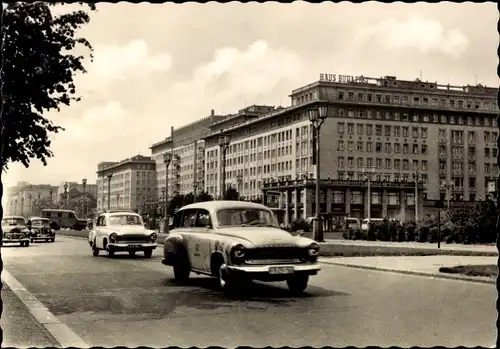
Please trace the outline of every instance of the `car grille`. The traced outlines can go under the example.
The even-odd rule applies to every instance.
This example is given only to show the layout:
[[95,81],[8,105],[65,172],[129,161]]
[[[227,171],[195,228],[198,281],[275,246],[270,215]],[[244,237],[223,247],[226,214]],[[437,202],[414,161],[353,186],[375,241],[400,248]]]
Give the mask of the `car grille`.
[[[294,247],[266,247],[262,248],[255,248],[246,250],[244,259],[252,262],[254,265],[256,260],[295,260],[298,259],[303,260],[307,259],[308,255],[308,251],[306,248]],[[293,261],[289,262],[294,263]]]
[[7,239],[19,239],[24,235],[21,233],[7,233],[6,236]]
[[149,242],[149,235],[137,234],[133,235],[118,236],[117,241],[118,242]]

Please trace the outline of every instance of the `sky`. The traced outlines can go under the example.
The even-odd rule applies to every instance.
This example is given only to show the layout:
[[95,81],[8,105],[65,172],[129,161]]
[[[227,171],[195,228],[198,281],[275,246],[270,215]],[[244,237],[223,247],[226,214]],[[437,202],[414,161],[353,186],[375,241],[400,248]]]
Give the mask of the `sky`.
[[[26,181],[36,184],[58,184],[64,181],[80,181],[83,177],[95,184],[97,163],[103,161],[118,161],[137,154],[150,155],[149,146],[169,136],[171,126],[177,127],[209,115],[212,108],[218,114],[228,114],[253,104],[290,106],[289,94],[294,89],[318,80],[320,73],[326,73],[378,77],[389,75],[411,80],[422,76],[423,80],[460,85],[480,83],[494,87],[500,85],[496,72],[498,63],[497,50],[499,39],[497,30],[498,12],[494,3],[446,3],[386,4],[370,2],[360,4],[344,3],[311,4],[297,1],[292,4],[269,3],[147,4],[132,4],[121,2],[117,4],[99,3],[97,12],[91,13],[91,21],[79,33],[91,42],[95,50],[93,63],[85,62],[89,74],[75,76],[78,93],[83,101],[44,115],[67,130],[51,137],[53,156],[46,166],[34,159],[28,169],[19,164],[9,164],[9,171],[1,176],[4,185],[13,186],[18,181]],[[55,11],[67,11],[76,5],[64,5]]]

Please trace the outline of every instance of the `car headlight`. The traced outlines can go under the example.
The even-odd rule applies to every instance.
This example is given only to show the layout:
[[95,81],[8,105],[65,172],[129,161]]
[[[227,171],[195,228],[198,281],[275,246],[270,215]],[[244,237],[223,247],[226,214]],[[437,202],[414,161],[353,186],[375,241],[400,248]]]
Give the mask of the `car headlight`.
[[316,243],[312,243],[308,248],[308,253],[310,257],[313,257],[318,256],[319,252],[319,245]]
[[110,241],[111,242],[113,243],[117,241],[118,235],[115,233],[111,233],[109,237]]
[[150,236],[150,240],[151,242],[155,242],[156,241],[158,236],[157,235],[156,233],[152,233]]
[[241,259],[244,257],[245,253],[245,248],[243,245],[239,244],[235,246],[234,246],[231,252],[232,259],[235,260]]

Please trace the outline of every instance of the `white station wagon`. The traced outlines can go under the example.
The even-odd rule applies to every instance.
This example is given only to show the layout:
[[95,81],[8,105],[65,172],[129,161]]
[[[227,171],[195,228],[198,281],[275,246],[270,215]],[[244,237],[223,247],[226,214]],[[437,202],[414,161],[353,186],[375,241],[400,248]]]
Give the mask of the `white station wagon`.
[[225,291],[234,291],[248,285],[250,280],[271,281],[286,281],[291,292],[299,295],[306,289],[310,275],[315,275],[320,269],[317,260],[319,252],[319,245],[311,239],[292,235],[279,227],[277,220],[272,211],[264,205],[239,201],[211,201],[191,204],[183,207],[175,214],[169,235],[165,240],[162,263],[173,267],[175,280],[186,280],[191,272],[213,276],[218,278],[220,288]]
[[89,232],[88,241],[91,247],[94,256],[98,256],[100,250],[106,251],[108,257],[113,257],[115,253],[124,251],[134,256],[137,251],[143,251],[146,258],[151,258],[153,250],[157,247],[156,239],[158,235],[153,231],[145,228],[142,218],[139,214],[132,212],[108,212],[98,215],[94,228]]

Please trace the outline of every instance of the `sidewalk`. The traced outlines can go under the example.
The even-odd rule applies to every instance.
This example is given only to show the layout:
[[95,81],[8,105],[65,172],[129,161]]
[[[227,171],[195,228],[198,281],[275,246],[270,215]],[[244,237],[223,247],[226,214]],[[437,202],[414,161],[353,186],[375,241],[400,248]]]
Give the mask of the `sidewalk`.
[[[407,242],[394,242],[376,241],[354,240],[345,240],[329,239],[325,239],[324,244],[340,245],[359,246],[393,247],[406,248],[434,249],[438,250],[437,243],[433,244],[429,243]],[[467,251],[475,251],[492,252],[496,253],[498,252],[497,248],[495,244],[487,245],[472,244],[468,245],[460,244],[451,244],[441,243],[440,250]]]
[[12,347],[21,348],[36,347],[40,348],[47,347],[60,347],[60,345],[54,338],[31,314],[27,308],[6,284],[3,283],[2,295],[3,305],[3,310],[1,318],[1,324],[3,332],[3,338],[2,347]]
[[318,260],[322,263],[356,268],[382,271],[425,276],[430,276],[438,278],[455,279],[495,284],[496,278],[466,276],[462,275],[443,273],[439,272],[439,267],[451,267],[461,265],[496,265],[498,261],[497,257],[456,256],[416,256],[394,257],[337,257],[321,258]]

